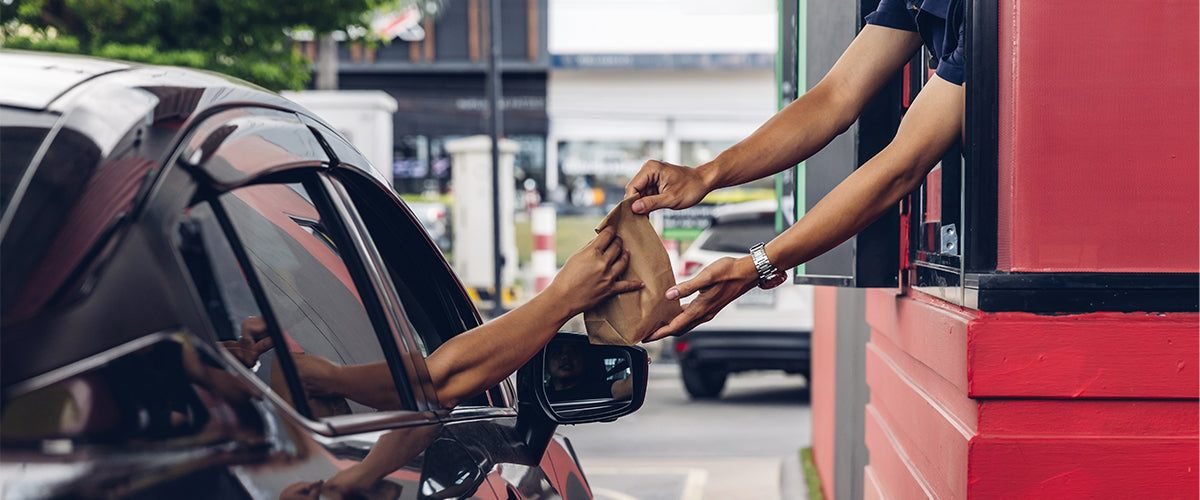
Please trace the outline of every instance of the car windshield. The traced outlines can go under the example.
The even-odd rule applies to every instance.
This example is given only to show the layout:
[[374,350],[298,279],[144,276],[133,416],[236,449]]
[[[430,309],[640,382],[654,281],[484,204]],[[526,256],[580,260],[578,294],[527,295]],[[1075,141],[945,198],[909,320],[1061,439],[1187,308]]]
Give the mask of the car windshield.
[[715,224],[708,229],[708,236],[700,245],[701,250],[732,253],[747,253],[750,246],[756,243],[769,241],[779,234],[775,230],[773,217]]

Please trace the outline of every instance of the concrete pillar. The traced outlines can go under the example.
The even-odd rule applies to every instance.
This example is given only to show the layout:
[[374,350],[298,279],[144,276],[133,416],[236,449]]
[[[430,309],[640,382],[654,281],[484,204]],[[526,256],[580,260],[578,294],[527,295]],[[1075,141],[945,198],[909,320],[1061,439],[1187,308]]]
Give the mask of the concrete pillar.
[[[454,241],[453,267],[465,286],[488,291],[494,286],[494,266],[493,243],[491,139],[485,134],[447,141],[445,147],[451,156],[452,186],[454,197],[453,223]],[[511,287],[517,271],[517,253],[514,233],[513,216],[515,212],[514,157],[519,148],[515,141],[500,139],[500,190],[501,252],[505,260],[501,275],[502,287],[506,289]]]

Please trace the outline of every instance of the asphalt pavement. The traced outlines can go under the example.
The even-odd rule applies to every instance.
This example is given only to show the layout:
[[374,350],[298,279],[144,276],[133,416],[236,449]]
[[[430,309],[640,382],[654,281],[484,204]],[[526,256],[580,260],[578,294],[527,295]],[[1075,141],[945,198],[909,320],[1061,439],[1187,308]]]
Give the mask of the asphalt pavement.
[[683,390],[676,364],[657,361],[652,364],[646,403],[638,412],[612,423],[560,427],[559,432],[570,439],[597,500],[715,500],[719,499],[790,500],[807,498],[798,454],[800,448],[811,445],[811,415],[806,384],[802,377],[763,372],[732,375],[722,398],[712,401],[691,401]]

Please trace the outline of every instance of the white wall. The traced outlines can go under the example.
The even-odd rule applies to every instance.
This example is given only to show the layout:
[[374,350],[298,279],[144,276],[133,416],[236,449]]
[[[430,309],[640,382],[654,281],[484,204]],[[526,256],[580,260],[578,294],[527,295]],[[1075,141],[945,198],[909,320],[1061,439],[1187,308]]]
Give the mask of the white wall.
[[[550,185],[558,185],[559,141],[613,141],[654,142],[662,144],[661,160],[680,162],[680,142],[695,141],[736,142],[753,131],[776,112],[775,78],[773,69],[717,67],[703,69],[599,68],[552,68],[547,85],[547,112],[550,120],[547,141],[547,180]],[[715,55],[724,54],[773,54],[777,49],[777,3],[769,0],[549,0],[549,52],[554,55],[617,54]]]
[[[560,137],[606,139],[631,139],[650,134],[661,136],[665,130],[665,120],[674,119],[676,132],[687,138],[702,139],[739,138],[747,134],[773,114],[775,107],[775,80],[772,71],[753,71],[626,72],[606,71],[555,71],[550,74],[548,86],[547,109],[551,119],[551,134]],[[611,123],[622,123],[622,127],[612,128]]]
[[556,71],[551,73],[548,85],[547,109],[550,119],[547,141],[548,183],[557,185],[558,141],[656,141],[663,143],[662,161],[679,162],[679,143],[686,141],[719,141],[736,142],[752,132],[775,112],[775,81],[773,72],[760,70],[751,72],[682,72]]
[[654,53],[751,53],[774,52],[777,44],[776,0],[549,0],[549,24],[548,43],[550,54],[620,53],[625,54]]

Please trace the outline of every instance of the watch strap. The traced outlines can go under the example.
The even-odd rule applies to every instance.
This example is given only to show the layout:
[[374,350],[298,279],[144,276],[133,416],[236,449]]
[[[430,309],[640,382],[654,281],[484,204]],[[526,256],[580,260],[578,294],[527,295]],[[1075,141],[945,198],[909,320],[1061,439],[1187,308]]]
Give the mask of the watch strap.
[[758,286],[763,289],[768,289],[773,288],[783,283],[786,279],[786,273],[781,271],[771,263],[765,252],[765,243],[760,242],[750,248],[750,254],[758,276]]

